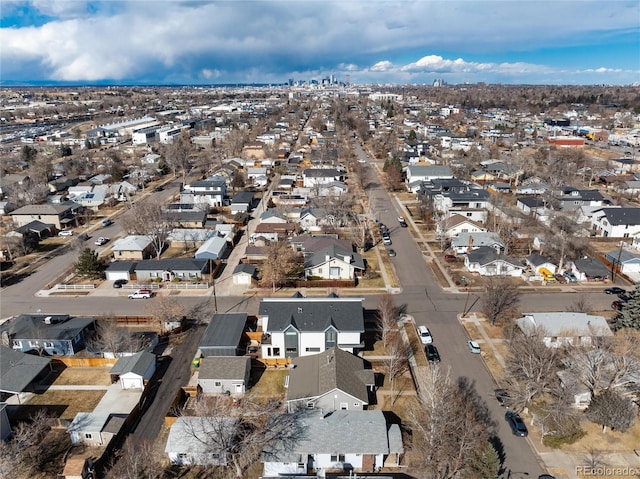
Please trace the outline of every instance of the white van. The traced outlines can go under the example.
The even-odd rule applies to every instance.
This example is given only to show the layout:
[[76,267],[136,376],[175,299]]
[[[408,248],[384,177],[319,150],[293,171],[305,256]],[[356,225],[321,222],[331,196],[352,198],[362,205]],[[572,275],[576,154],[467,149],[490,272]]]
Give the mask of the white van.
[[432,336],[429,330],[426,326],[419,326],[418,329],[418,334],[423,345],[424,344],[430,344],[434,341],[433,340]]

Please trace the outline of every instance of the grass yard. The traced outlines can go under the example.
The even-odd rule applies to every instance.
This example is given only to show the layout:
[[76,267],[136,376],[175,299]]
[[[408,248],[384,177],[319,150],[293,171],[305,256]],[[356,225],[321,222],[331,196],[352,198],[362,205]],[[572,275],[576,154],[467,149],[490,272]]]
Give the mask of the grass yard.
[[64,369],[56,379],[54,383],[56,385],[107,385],[111,384],[111,379],[109,373],[110,367],[69,367]]
[[253,384],[248,395],[251,396],[279,397],[285,394],[284,380],[289,373],[288,369],[281,370],[277,369],[263,369],[259,370],[254,368],[251,374],[251,383]]
[[105,394],[106,390],[48,390],[43,393],[32,396],[25,406],[21,408],[19,415],[25,418],[30,416],[38,409],[45,408],[57,417],[71,421],[78,412],[92,412],[96,406]]

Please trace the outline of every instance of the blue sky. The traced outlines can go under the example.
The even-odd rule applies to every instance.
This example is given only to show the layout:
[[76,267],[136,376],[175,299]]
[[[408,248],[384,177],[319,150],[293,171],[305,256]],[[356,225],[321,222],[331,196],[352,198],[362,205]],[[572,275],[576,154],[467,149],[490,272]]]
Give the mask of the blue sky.
[[320,79],[332,74],[342,81],[348,76],[352,83],[430,83],[438,77],[450,83],[467,82],[549,84],[629,84],[640,81],[640,2],[619,0],[592,1],[574,0],[529,1],[515,0],[378,1],[374,0],[315,1],[311,0],[211,0],[101,0],[1,0],[0,19],[0,81],[5,82],[168,84],[262,83],[283,82],[290,78],[303,80]]

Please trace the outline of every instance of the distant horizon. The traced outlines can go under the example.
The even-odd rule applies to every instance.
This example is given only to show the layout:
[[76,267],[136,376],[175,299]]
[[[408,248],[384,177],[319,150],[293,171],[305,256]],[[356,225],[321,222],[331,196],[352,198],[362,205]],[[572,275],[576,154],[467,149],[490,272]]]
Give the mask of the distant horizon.
[[292,80],[333,78],[352,85],[388,84],[403,85],[427,85],[440,78],[449,84],[586,85],[631,85],[640,81],[640,2],[633,0],[540,0],[532,3],[515,0],[347,0],[304,0],[189,0],[3,0],[0,15],[0,84],[187,85],[282,84]]

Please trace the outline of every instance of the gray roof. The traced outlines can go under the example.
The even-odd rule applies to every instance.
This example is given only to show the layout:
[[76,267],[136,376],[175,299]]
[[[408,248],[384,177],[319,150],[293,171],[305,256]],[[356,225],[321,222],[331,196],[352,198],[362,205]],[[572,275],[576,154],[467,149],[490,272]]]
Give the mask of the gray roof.
[[[27,314],[22,314],[5,324],[0,329],[7,332],[12,339],[20,339],[59,340],[72,340],[77,334],[93,325],[96,318],[77,317],[71,318],[67,315]],[[50,324],[45,323],[46,319]]]
[[516,321],[518,325],[525,334],[531,334],[538,327],[544,328],[548,337],[589,336],[608,336],[612,334],[607,322],[604,317],[589,315],[585,313],[575,312],[547,312],[545,313],[526,313]]
[[257,270],[255,266],[255,265],[247,263],[239,263],[234,269],[233,274],[242,274],[240,273],[250,274],[252,277],[255,276]]
[[363,359],[339,348],[333,347],[321,353],[294,358],[292,362],[293,369],[289,373],[290,377],[286,400],[294,400],[321,396],[333,390],[338,389],[358,399],[364,404],[368,404],[368,398],[367,385],[374,385],[374,377],[372,369],[365,369],[365,363]]
[[34,220],[18,228],[17,227],[17,231],[23,234],[29,232],[35,232],[40,233],[44,231],[48,230],[54,227],[55,225],[42,222],[38,220]]
[[602,211],[611,225],[631,225],[633,226],[640,225],[640,208],[632,207],[624,207],[622,208],[603,208]]
[[337,258],[350,264],[357,269],[364,270],[364,262],[362,256],[358,253],[354,253],[350,250],[346,250],[335,244],[331,244],[321,249],[316,251],[312,254],[305,257],[304,268],[312,268],[324,264],[328,255],[330,259]]
[[[383,412],[379,410],[366,410],[362,411],[344,410],[338,410],[324,416],[317,411],[301,412],[298,419],[301,432],[300,438],[296,439],[294,444],[276,445],[272,445],[272,449],[263,451],[263,462],[289,462],[296,461],[300,454],[369,454],[374,455],[381,454],[385,455],[390,453],[386,422]],[[394,436],[394,445],[397,449],[397,437]]]
[[138,261],[136,268],[136,271],[194,271],[204,273],[208,273],[208,260],[204,259],[184,258],[167,258],[169,259],[149,260]]
[[134,273],[137,263],[138,262],[132,261],[116,261],[109,264],[109,265],[105,271],[108,272],[125,271],[130,273]]
[[448,166],[436,165],[409,165],[408,169],[412,177],[419,176],[442,177],[452,177],[453,173],[452,169]]
[[474,247],[480,247],[485,246],[498,245],[503,249],[504,244],[499,235],[494,232],[462,232],[452,238],[451,242],[453,247],[465,247],[469,246]]
[[325,177],[340,177],[341,173],[337,169],[333,168],[311,168],[303,170],[303,175],[306,177],[314,177],[318,178]]
[[517,200],[519,202],[530,208],[540,208],[545,206],[545,202],[542,198],[538,197],[530,196],[525,196],[527,197],[522,197]]
[[249,204],[252,202],[254,195],[252,192],[244,191],[240,191],[233,196],[231,200],[232,205],[233,204],[242,204],[246,203]]
[[245,312],[237,313],[218,313],[213,316],[205,331],[200,343],[200,348],[219,348],[238,347],[247,321],[248,314]]
[[197,181],[189,185],[191,188],[196,187],[220,187],[226,184],[226,182],[224,178],[220,176],[214,176],[203,180]]
[[128,373],[134,373],[143,377],[151,365],[155,363],[156,359],[155,355],[146,351],[142,351],[130,356],[120,357],[116,362],[109,372],[111,375],[120,375]]
[[9,213],[11,216],[18,215],[59,215],[64,214],[70,210],[82,208],[82,205],[79,204],[72,201],[65,201],[67,202],[56,204],[28,204]]
[[636,263],[640,262],[640,254],[634,253],[624,249],[617,248],[607,252],[605,254],[606,259],[615,264],[617,264],[619,259],[620,264],[629,263]]
[[0,346],[0,391],[11,393],[18,393],[23,391],[43,370],[49,366],[51,359],[20,352],[4,346]]
[[522,268],[522,264],[517,260],[497,253],[496,250],[491,247],[483,246],[467,253],[469,263],[477,263],[484,266],[496,261],[502,261],[518,267]]
[[268,317],[268,332],[284,331],[290,324],[300,331],[324,331],[333,324],[338,331],[351,331],[364,332],[363,298],[274,298],[264,298],[261,302],[259,308],[259,315]]
[[592,278],[601,277],[607,277],[609,273],[609,270],[605,264],[600,260],[596,258],[582,258],[574,260],[574,264],[577,270]]
[[550,260],[544,256],[537,253],[535,253],[528,255],[525,259],[526,261],[534,267],[537,267],[547,263],[551,263],[552,264]]
[[218,379],[225,380],[244,379],[246,370],[250,365],[251,358],[247,356],[209,356],[201,359],[198,370],[198,375],[199,379]]

